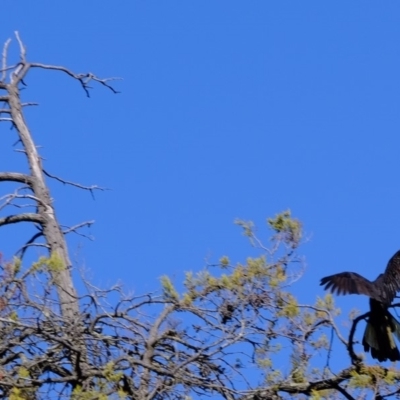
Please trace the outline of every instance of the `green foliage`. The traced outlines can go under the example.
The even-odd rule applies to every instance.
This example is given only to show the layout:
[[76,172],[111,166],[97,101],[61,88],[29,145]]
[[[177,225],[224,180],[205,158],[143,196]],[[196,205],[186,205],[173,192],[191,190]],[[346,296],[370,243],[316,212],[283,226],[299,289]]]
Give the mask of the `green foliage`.
[[71,400],[95,400],[93,399],[100,400],[107,400],[108,396],[105,394],[100,393],[99,391],[93,390],[83,390],[81,385],[77,385],[73,391],[71,398]]
[[235,223],[243,228],[243,234],[248,237],[250,238],[253,237],[254,233],[254,223],[251,221],[245,221],[240,219],[237,219],[236,218]]
[[322,394],[321,392],[314,390],[311,391],[311,395],[310,399],[313,400],[319,400],[323,399]]
[[324,310],[317,313],[318,317],[323,318],[326,316],[326,312],[331,312],[333,316],[334,315],[339,315],[341,311],[340,309],[335,306],[334,302],[334,298],[331,293],[327,292],[324,297],[324,298],[317,297],[316,307],[322,310]]
[[283,298],[286,299],[281,303],[282,305],[280,309],[277,314],[279,316],[283,316],[288,318],[292,318],[298,316],[300,312],[298,305],[297,300],[294,296],[289,293],[285,293]]
[[60,272],[64,270],[65,266],[60,256],[55,252],[53,252],[50,257],[47,257],[41,256],[38,261],[33,263],[31,269],[32,272],[43,272],[47,271],[52,272]]
[[122,389],[118,389],[117,393],[119,397],[119,399],[124,400],[128,397],[127,396],[126,392]]
[[310,346],[311,344],[314,349],[323,349],[327,350],[329,347],[330,343],[328,338],[326,334],[322,334],[316,339],[318,340],[310,340]]
[[230,262],[229,258],[226,256],[222,256],[224,257],[221,257],[219,261],[222,268],[227,267],[229,266]]
[[179,299],[179,296],[169,277],[165,276],[161,276],[161,282],[165,299],[175,302]]
[[24,367],[20,367],[19,370],[19,376],[22,378],[28,378],[30,375],[29,371]]
[[27,398],[22,389],[16,388],[15,387],[11,389],[9,399],[12,400],[27,400]]
[[116,383],[120,381],[123,375],[123,373],[121,372],[115,372],[115,364],[114,362],[111,362],[107,363],[104,369],[104,375],[109,382],[114,382]]
[[351,373],[351,379],[349,383],[350,386],[354,388],[362,388],[362,389],[366,388],[372,384],[372,376],[368,373],[364,373],[362,372],[360,373],[355,370],[354,369]]
[[294,248],[298,247],[302,236],[302,227],[300,221],[291,217],[291,212],[292,211],[288,210],[276,215],[275,218],[268,218],[267,221],[268,225],[276,232],[278,238],[282,240],[287,244]]
[[65,266],[63,261],[57,252],[53,252],[48,260],[47,264],[50,272],[60,272],[64,270],[65,270],[66,266]]
[[[36,388],[34,387],[20,388],[22,387],[14,387],[10,390],[10,394],[9,399],[12,400],[29,400],[36,397],[35,396]],[[28,369],[23,366],[21,366],[18,370],[18,374],[19,380],[22,384],[22,382],[26,383],[27,382],[31,379],[31,375]]]
[[282,380],[283,374],[279,369],[275,369],[265,375],[265,383],[268,385],[274,385],[278,383]]
[[14,257],[13,261],[14,275],[17,275],[21,269],[22,264],[22,260],[20,258],[16,257]]
[[14,321],[18,321],[18,315],[16,311],[12,311],[9,315],[9,318]]
[[349,384],[351,387],[360,388],[368,388],[372,385],[375,385],[381,383],[387,385],[392,385],[398,381],[400,377],[399,373],[396,369],[390,368],[384,368],[379,365],[370,366],[364,365],[358,370],[352,371],[351,375],[352,377]]

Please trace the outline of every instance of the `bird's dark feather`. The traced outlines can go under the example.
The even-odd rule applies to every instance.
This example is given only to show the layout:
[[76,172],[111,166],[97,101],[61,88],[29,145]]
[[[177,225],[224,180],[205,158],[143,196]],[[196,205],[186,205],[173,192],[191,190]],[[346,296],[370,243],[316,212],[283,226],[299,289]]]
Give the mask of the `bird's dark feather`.
[[383,274],[381,274],[372,282],[357,273],[351,272],[343,272],[322,278],[320,284],[333,293],[339,294],[363,294],[370,297],[370,311],[362,343],[366,352],[371,351],[372,357],[381,361],[391,360],[392,361],[400,361],[400,353],[394,340],[393,333],[399,340],[400,336],[400,324],[390,313],[388,309],[396,294],[400,289],[400,251],[397,251],[389,261]]
[[322,278],[320,283],[325,289],[337,294],[363,294],[369,297],[386,304],[390,304],[396,295],[396,292],[400,290],[400,251],[398,251],[389,261],[384,273],[380,275],[372,282],[355,272],[343,272]]
[[343,294],[363,294],[381,301],[381,296],[374,283],[370,281],[362,276],[356,273],[352,272],[344,272],[322,278],[320,283],[326,290],[330,290],[332,293],[340,295]]

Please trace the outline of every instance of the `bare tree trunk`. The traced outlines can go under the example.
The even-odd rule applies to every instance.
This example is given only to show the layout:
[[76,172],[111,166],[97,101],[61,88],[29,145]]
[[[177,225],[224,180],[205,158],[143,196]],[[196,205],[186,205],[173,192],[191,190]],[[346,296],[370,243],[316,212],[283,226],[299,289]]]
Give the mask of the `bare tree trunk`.
[[8,102],[13,123],[18,132],[19,136],[24,148],[30,170],[30,180],[29,185],[37,202],[37,214],[40,219],[44,237],[48,245],[50,254],[59,258],[61,262],[61,267],[50,271],[54,283],[56,287],[60,302],[61,311],[63,316],[71,319],[78,315],[79,309],[76,292],[73,283],[70,270],[71,264],[65,239],[56,217],[49,191],[46,185],[41,160],[32,137],[22,113],[22,106],[17,85],[19,80],[15,79],[4,87],[8,93]]

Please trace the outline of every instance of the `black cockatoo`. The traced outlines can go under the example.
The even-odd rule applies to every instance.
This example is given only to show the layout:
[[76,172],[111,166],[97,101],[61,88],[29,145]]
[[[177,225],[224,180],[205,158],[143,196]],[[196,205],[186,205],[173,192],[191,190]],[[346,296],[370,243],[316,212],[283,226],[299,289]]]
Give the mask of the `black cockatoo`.
[[400,324],[392,315],[388,309],[392,302],[396,294],[400,289],[400,251],[398,251],[389,261],[384,273],[379,275],[375,281],[370,281],[357,273],[351,272],[344,272],[322,278],[320,284],[333,293],[342,294],[363,294],[369,296],[370,312],[362,343],[366,352],[370,350],[373,358],[382,361],[400,361],[400,353],[394,340],[393,333],[400,341]]

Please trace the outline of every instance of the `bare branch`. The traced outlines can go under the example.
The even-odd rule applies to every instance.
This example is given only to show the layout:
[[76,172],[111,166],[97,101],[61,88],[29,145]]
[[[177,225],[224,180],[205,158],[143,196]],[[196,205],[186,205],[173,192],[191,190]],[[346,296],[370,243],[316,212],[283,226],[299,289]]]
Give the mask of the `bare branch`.
[[362,361],[362,358],[357,355],[354,350],[353,345],[354,341],[353,341],[356,328],[359,322],[369,317],[370,313],[371,312],[368,312],[364,314],[359,316],[353,320],[352,326],[350,330],[349,339],[347,347],[351,360],[353,365],[358,366],[359,366]]
[[71,71],[65,67],[61,66],[50,65],[39,63],[30,63],[28,67],[37,68],[47,69],[52,70],[61,71],[67,74],[80,82],[82,87],[86,93],[88,98],[90,96],[89,89],[92,89],[89,85],[90,81],[94,81],[99,83],[110,89],[115,95],[120,92],[116,90],[107,82],[119,80],[122,80],[122,78],[114,77],[102,79],[91,73],[80,74],[76,74]]
[[22,246],[18,251],[17,249],[16,255],[20,254],[20,257],[22,260],[26,251],[29,247],[34,246],[44,247],[48,248],[48,245],[44,243],[35,243],[35,240],[43,236],[43,232],[41,231],[39,232],[38,232],[34,235],[26,242],[24,246]]
[[64,184],[73,186],[81,189],[90,191],[92,195],[92,197],[94,197],[93,192],[94,190],[98,190],[103,191],[108,190],[110,189],[100,187],[96,185],[88,186],[81,185],[74,182],[68,181],[56,176],[51,174],[45,170],[43,168],[43,173],[47,176],[60,182]]
[[338,384],[337,384],[335,388],[336,388],[336,390],[340,393],[348,400],[357,400],[346,391]]
[[94,219],[89,221],[86,221],[68,228],[68,229],[63,230],[63,233],[66,234],[73,232],[87,238],[91,240],[93,240],[93,237],[79,233],[77,230],[85,226],[89,227],[95,223]]
[[310,309],[321,313],[325,313],[327,315],[329,324],[332,328],[341,342],[346,346],[348,346],[348,342],[341,334],[338,328],[334,322],[333,318],[331,314],[328,310],[323,309],[310,305],[298,305],[298,307],[303,308]]
[[6,77],[7,65],[7,58],[8,48],[11,41],[11,39],[8,39],[4,44],[3,48],[2,57],[2,70],[1,81],[4,82]]
[[21,60],[24,64],[26,61],[26,49],[21,39],[20,40],[19,32],[17,31],[14,32],[15,34],[20,47],[20,54]]
[[22,183],[26,184],[30,186],[32,185],[32,177],[28,175],[20,173],[14,172],[0,172],[0,182],[3,181],[9,181]]
[[30,222],[42,224],[44,221],[42,217],[38,214],[34,213],[24,213],[26,214],[12,215],[2,218],[0,218],[0,226],[16,223],[21,222]]

